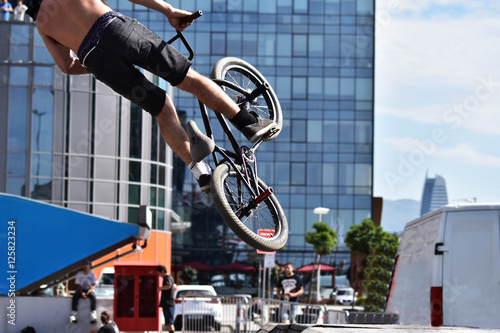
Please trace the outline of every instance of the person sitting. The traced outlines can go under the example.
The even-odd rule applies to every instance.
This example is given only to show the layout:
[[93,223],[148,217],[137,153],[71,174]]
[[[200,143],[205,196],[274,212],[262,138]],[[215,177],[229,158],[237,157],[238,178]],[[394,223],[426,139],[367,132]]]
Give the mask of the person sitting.
[[97,322],[96,309],[96,297],[93,291],[96,286],[96,277],[94,273],[90,270],[91,266],[91,262],[87,260],[82,264],[82,270],[77,273],[75,280],[76,290],[73,296],[72,301],[72,311],[70,317],[70,322],[74,323],[78,323],[78,303],[81,298],[90,300],[91,311],[90,318],[90,322],[93,323]]

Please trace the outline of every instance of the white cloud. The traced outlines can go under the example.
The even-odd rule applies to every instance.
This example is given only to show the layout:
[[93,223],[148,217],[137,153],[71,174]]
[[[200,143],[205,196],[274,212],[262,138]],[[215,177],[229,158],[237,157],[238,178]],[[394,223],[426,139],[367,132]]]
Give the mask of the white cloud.
[[417,152],[421,155],[427,156],[427,159],[433,158],[432,159],[444,161],[457,165],[470,165],[482,167],[495,168],[500,167],[500,157],[484,154],[477,151],[478,147],[467,143],[457,143],[452,147],[445,147],[431,140],[419,140],[409,137],[389,138],[383,139],[383,142],[389,144],[392,150],[406,155],[410,155]]

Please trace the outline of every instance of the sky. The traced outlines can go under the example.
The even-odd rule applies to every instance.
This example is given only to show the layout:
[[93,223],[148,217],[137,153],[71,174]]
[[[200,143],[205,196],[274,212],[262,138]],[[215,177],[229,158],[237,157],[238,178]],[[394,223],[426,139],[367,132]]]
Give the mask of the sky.
[[375,69],[374,194],[387,200],[408,199],[421,200],[425,177],[442,176],[446,182],[449,202],[500,202],[500,0],[376,0],[375,45]]

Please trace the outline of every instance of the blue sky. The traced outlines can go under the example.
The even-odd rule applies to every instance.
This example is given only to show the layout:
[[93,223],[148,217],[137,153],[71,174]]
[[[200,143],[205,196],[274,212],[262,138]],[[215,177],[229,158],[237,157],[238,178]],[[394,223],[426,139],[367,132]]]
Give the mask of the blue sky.
[[374,195],[390,200],[403,199],[420,199],[426,174],[430,176],[441,175],[446,180],[449,202],[462,202],[466,199],[476,198],[477,202],[500,202],[500,1],[476,0],[472,1],[450,0],[376,0],[375,99],[375,132]]

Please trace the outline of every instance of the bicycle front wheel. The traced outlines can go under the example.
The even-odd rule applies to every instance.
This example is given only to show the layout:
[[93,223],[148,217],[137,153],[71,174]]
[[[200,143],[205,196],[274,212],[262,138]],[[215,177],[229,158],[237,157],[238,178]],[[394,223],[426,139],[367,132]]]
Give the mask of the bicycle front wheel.
[[[251,246],[262,251],[275,251],[281,249],[286,243],[288,236],[288,226],[286,218],[281,206],[275,195],[272,193],[260,203],[256,203],[255,197],[244,183],[237,176],[237,172],[228,164],[221,164],[214,171],[212,175],[211,190],[214,204],[221,216],[228,226],[238,237]],[[258,179],[259,194],[266,192],[269,188],[262,180]]]
[[[236,103],[240,105],[244,104],[248,109],[248,111],[252,111],[256,113],[261,117],[273,120],[277,124],[280,132],[283,124],[282,110],[277,96],[272,88],[263,75],[254,67],[242,59],[231,57],[226,57],[218,61],[215,65],[212,71],[212,79],[227,81],[230,84],[221,84],[223,89]],[[260,95],[249,100],[249,94],[265,84],[267,89],[263,89]]]

